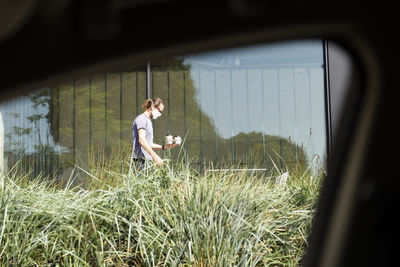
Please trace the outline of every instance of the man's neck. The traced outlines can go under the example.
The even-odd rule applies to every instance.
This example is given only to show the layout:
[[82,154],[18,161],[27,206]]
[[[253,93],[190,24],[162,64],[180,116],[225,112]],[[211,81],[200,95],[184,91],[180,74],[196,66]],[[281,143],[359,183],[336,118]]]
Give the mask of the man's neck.
[[152,118],[152,114],[151,111],[146,110],[144,113],[147,117],[151,119]]

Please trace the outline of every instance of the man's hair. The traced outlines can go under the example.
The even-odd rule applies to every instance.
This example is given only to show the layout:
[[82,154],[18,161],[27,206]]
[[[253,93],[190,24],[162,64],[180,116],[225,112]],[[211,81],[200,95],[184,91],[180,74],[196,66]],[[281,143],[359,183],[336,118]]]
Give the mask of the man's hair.
[[160,98],[156,97],[154,98],[150,98],[146,100],[142,106],[144,110],[146,110],[152,106],[153,104],[155,107],[159,107],[163,102]]

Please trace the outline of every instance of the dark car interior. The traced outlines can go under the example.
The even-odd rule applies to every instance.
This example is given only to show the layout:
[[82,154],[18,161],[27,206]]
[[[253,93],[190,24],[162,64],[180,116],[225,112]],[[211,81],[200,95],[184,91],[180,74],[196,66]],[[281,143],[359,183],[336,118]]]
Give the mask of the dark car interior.
[[393,266],[398,248],[397,214],[399,181],[397,167],[399,140],[396,130],[398,111],[397,54],[398,11],[392,1],[367,2],[363,1],[342,1],[290,0],[284,1],[260,0],[190,1],[168,0],[64,0],[60,1],[44,0],[0,0],[0,69],[1,77],[0,94],[3,101],[44,85],[98,72],[105,72],[138,65],[147,60],[160,60],[178,55],[263,43],[310,38],[320,38],[334,41],[350,54],[356,68],[347,86],[345,101],[328,159],[327,175],[309,240],[309,248],[303,261],[303,266]]

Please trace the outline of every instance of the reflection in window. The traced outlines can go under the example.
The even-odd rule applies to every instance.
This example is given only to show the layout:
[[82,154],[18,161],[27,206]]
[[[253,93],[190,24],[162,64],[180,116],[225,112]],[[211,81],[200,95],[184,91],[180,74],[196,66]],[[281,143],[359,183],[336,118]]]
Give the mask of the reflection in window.
[[[0,108],[4,129],[4,167],[7,171],[13,168],[37,173],[56,174],[77,165],[85,169],[92,161],[95,154],[97,161],[105,161],[115,153],[125,153],[123,157],[129,157],[132,134],[132,123],[135,117],[142,112],[141,105],[146,98],[146,86],[151,86],[150,94],[164,100],[166,111],[161,118],[154,122],[154,142],[162,144],[165,134],[180,135],[186,139],[182,148],[166,152],[174,160],[184,159],[205,167],[210,163],[221,168],[232,165],[270,170],[274,169],[274,165],[291,166],[300,163],[308,164],[316,155],[322,160],[326,152],[326,133],[325,124],[323,50],[322,40],[315,40],[248,47],[180,57],[161,62],[151,62],[151,73],[146,73],[145,69],[95,75],[35,91],[30,94],[1,103]],[[150,74],[150,85],[146,85],[146,76]]]
[[41,172],[45,174],[60,174],[66,169],[70,170],[76,165],[86,169],[93,155],[99,156],[95,160],[105,160],[103,156],[112,152],[118,153],[123,148],[129,151],[131,139],[131,124],[136,115],[141,111],[139,107],[145,96],[145,71],[138,71],[101,74],[57,85],[51,88],[44,88],[26,96],[16,98],[1,104],[0,111],[3,119],[5,143],[3,164],[5,170],[15,169],[31,172],[36,175]]
[[156,136],[163,137],[166,133],[186,135],[185,154],[190,156],[198,155],[198,163],[211,162],[218,166],[225,164],[238,164],[246,167],[272,169],[274,164],[287,165],[310,162],[316,155],[323,159],[325,152],[325,136],[324,77],[322,40],[242,48],[182,57],[168,61],[154,64],[151,72],[153,94],[167,101],[168,119],[156,121]]

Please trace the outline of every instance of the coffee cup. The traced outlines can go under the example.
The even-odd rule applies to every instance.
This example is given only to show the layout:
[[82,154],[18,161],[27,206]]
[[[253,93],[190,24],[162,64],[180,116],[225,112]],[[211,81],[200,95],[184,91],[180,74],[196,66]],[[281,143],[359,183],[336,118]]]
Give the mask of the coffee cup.
[[173,144],[174,140],[173,142],[173,136],[171,135],[166,135],[165,138],[165,143],[166,145],[170,145]]
[[182,141],[182,138],[179,136],[174,136],[174,143],[180,145]]

